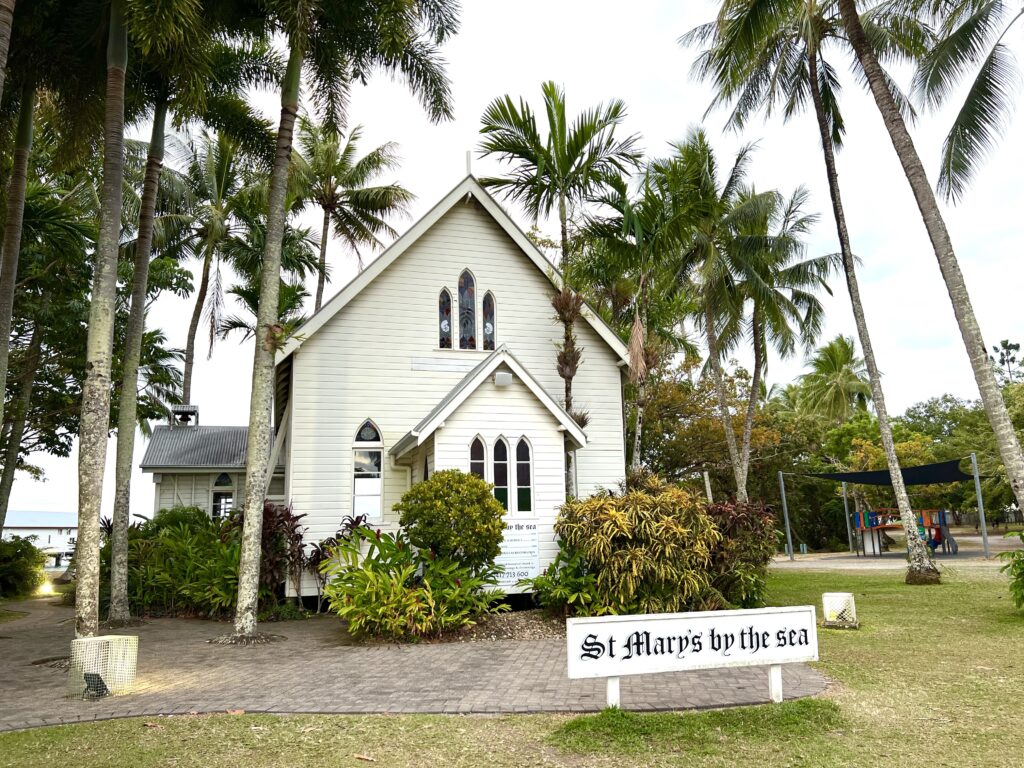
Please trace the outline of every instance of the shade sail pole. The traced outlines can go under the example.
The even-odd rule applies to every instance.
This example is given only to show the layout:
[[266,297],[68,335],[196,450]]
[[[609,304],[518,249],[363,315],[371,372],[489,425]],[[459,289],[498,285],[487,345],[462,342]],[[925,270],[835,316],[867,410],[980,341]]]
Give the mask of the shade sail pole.
[[785,531],[787,544],[787,552],[791,561],[795,560],[788,511],[783,472],[779,470],[778,477],[783,510]]
[[706,493],[709,504],[713,504],[713,498],[709,475],[709,473],[705,470],[703,473],[704,480]]
[[849,548],[851,553],[855,551],[849,510],[848,507],[847,486],[847,482],[842,482],[842,491],[844,510],[848,539]]
[[972,452],[970,455],[972,464],[972,468],[975,487],[979,519],[979,524],[982,536],[984,557],[989,558],[989,545],[981,487],[976,453]]

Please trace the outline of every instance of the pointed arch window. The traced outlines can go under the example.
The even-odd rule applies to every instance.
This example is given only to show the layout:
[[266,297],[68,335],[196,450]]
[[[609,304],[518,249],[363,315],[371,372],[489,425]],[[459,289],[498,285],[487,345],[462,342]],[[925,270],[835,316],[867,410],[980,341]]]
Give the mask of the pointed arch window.
[[352,516],[366,515],[368,520],[380,520],[382,512],[383,443],[379,429],[371,420],[365,420],[357,431],[353,445],[353,489]]
[[459,276],[458,289],[459,315],[459,349],[477,349],[476,331],[475,281],[470,271],[466,270]]
[[484,443],[481,438],[477,437],[472,441],[470,448],[470,473],[476,475],[482,479],[485,479],[486,467],[486,460]]
[[483,349],[493,351],[496,347],[495,337],[496,335],[495,300],[492,292],[487,292],[484,296],[482,304],[482,323]]
[[509,453],[508,446],[504,439],[498,438],[494,445],[493,454],[493,472],[494,496],[502,505],[507,512],[509,505]]
[[442,289],[439,295],[439,325],[438,329],[439,337],[439,348],[444,349],[452,349],[452,298],[450,292],[446,289]]
[[532,474],[531,447],[525,438],[520,438],[516,448],[516,477],[517,499],[517,512],[523,512],[532,511]]

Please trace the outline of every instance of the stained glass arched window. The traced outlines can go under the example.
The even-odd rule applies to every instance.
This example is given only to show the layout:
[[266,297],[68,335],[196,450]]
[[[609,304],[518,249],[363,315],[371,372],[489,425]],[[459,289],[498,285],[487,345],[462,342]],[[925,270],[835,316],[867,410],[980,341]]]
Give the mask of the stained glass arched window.
[[516,451],[517,511],[522,512],[532,511],[531,456],[531,449],[527,439],[523,438],[518,441]]
[[459,349],[477,349],[476,336],[475,291],[475,281],[470,271],[466,270],[460,275],[458,285],[459,317]]
[[439,295],[439,348],[444,349],[452,349],[452,300],[450,292],[444,288]]
[[368,520],[375,521],[381,519],[382,505],[383,446],[379,430],[371,420],[365,420],[356,433],[353,449],[353,477],[352,516],[366,515]]
[[495,300],[492,293],[487,292],[483,298],[482,307],[482,323],[483,349],[493,351],[495,348]]
[[472,441],[470,448],[470,473],[476,475],[482,479],[485,479],[485,449],[483,441],[478,437]]
[[509,459],[507,443],[502,438],[498,438],[493,448],[493,473],[494,495],[507,512],[509,500]]
[[365,420],[357,432],[356,442],[361,443],[382,443],[379,431],[374,423],[370,420]]

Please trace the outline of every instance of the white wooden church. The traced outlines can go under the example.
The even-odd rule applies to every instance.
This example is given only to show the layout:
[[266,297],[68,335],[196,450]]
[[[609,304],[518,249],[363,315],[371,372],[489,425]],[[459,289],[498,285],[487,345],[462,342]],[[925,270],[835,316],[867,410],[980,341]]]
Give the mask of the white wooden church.
[[[392,508],[406,490],[438,469],[455,468],[485,477],[508,512],[502,558],[507,586],[546,567],[558,550],[551,527],[565,496],[565,453],[574,452],[576,495],[617,487],[625,472],[623,384],[628,364],[627,347],[589,307],[575,329],[583,358],[573,385],[575,405],[590,414],[584,430],[562,409],[563,382],[556,371],[556,351],[563,332],[550,303],[561,279],[556,270],[473,176],[468,176],[317,312],[278,355],[275,400],[274,474],[268,495],[304,514],[310,543],[335,534],[344,516],[365,514],[371,525],[390,531],[398,527]],[[218,516],[242,499],[245,464],[246,427],[200,425],[197,408],[184,408],[189,422],[156,427],[141,465],[155,480],[155,509],[194,504]]]

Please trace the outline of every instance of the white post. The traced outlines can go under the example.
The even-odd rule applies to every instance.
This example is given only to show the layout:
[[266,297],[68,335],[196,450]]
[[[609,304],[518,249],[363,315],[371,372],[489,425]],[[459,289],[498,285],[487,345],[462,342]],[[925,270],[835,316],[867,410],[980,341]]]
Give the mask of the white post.
[[769,692],[770,698],[773,703],[781,703],[783,699],[782,674],[782,665],[771,665],[769,668]]
[[618,708],[620,705],[620,681],[619,677],[609,677],[607,680],[607,707],[614,707]]
[[714,504],[713,499],[712,492],[709,475],[708,471],[704,471],[703,475],[705,486],[706,493],[709,504]]

